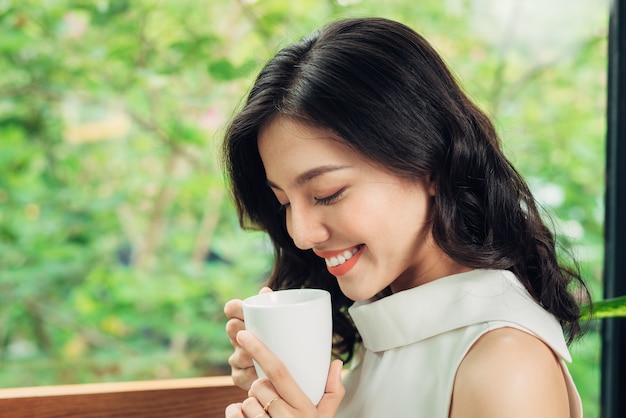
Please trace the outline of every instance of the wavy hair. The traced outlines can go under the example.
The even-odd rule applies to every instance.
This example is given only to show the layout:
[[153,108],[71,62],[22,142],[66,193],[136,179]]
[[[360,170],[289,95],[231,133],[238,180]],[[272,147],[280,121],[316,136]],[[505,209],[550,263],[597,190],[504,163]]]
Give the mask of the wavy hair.
[[471,268],[506,269],[514,272],[533,297],[560,321],[570,342],[581,333],[579,304],[570,291],[571,282],[580,284],[588,300],[589,294],[577,268],[559,263],[554,235],[544,222],[527,184],[503,154],[498,136],[491,121],[464,93],[439,55],[423,37],[403,24],[382,18],[354,18],[334,22],[296,43],[286,47],[269,60],[259,74],[243,107],[229,125],[223,146],[225,167],[231,183],[241,226],[265,230],[273,241],[275,261],[268,285],[274,288],[314,287],[330,290],[333,299],[334,341],[335,353],[351,356],[359,336],[347,313],[352,301],[342,294],[334,277],[327,271],[324,261],[309,251],[298,250],[287,233],[284,216],[275,197],[267,185],[264,168],[258,152],[257,139],[260,130],[279,115],[333,131],[353,150],[404,178],[418,179],[428,175],[435,181],[437,191],[432,212],[432,230],[435,241],[445,253],[458,263]]

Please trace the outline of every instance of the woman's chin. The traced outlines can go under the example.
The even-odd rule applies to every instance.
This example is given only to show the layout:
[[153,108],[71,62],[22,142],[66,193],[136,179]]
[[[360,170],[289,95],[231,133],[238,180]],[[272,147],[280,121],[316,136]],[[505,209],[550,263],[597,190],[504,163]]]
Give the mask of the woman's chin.
[[354,284],[342,283],[342,279],[338,277],[338,283],[341,290],[344,295],[351,300],[356,302],[369,300],[373,298],[384,289],[368,289],[358,283]]

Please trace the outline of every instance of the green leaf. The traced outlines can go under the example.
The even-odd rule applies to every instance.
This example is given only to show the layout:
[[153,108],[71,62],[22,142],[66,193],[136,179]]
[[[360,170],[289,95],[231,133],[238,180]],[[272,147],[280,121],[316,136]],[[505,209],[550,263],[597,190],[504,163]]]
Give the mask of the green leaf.
[[618,297],[594,302],[591,312],[589,306],[582,306],[582,315],[583,319],[599,319],[617,317],[626,317],[626,295]]
[[225,81],[231,80],[237,78],[238,74],[237,68],[233,65],[230,61],[222,59],[223,60],[217,60],[213,62],[208,65],[208,71],[215,79]]
[[25,48],[31,42],[31,38],[27,35],[21,31],[13,29],[6,31],[0,39],[0,49],[5,52],[15,52]]

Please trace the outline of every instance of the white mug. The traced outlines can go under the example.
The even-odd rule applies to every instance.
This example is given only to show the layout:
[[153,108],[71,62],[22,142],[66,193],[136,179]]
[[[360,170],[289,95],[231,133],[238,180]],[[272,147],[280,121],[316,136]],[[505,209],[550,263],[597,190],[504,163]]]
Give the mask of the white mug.
[[[289,289],[256,295],[243,300],[244,318],[246,329],[264,343],[267,348],[283,362],[296,382],[313,403],[317,405],[323,396],[330,366],[332,343],[332,317],[330,292],[318,289]],[[255,369],[260,378],[266,375],[255,361]]]

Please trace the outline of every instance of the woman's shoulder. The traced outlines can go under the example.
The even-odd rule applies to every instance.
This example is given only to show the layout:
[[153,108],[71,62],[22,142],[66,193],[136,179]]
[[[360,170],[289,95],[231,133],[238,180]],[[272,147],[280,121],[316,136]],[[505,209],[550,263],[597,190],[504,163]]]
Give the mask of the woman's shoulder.
[[509,327],[504,327],[487,332],[476,341],[459,366],[455,379],[450,417],[481,417],[485,418],[506,416],[511,418],[520,417],[569,417],[569,401],[565,377],[559,359],[552,349],[539,339],[524,331]]

